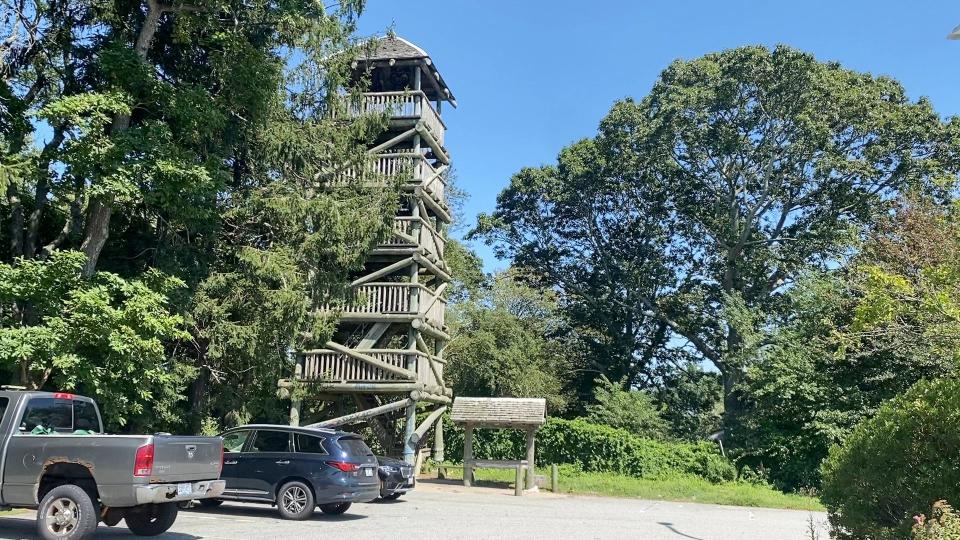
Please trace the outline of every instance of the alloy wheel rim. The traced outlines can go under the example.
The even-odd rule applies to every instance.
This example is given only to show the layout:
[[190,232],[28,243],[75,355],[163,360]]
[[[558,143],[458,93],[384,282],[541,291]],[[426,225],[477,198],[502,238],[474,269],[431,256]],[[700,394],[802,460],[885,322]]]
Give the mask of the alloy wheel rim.
[[47,530],[57,536],[63,537],[67,536],[77,529],[80,519],[80,510],[76,503],[70,499],[66,498],[58,498],[51,503],[47,508],[44,519]]
[[283,505],[286,510],[292,513],[297,514],[303,511],[307,503],[307,495],[304,489],[298,486],[293,486],[284,491],[283,496]]

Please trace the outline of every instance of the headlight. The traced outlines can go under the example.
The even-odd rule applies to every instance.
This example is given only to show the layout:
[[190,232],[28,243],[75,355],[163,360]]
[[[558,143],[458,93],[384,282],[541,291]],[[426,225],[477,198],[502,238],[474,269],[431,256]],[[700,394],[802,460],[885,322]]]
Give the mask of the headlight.
[[391,473],[397,472],[399,470],[396,466],[385,465],[380,467],[384,472]]

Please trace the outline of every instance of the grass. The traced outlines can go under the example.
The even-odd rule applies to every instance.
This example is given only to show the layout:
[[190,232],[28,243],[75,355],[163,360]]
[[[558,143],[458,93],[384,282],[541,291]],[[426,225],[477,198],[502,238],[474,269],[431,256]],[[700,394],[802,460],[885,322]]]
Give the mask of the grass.
[[[681,476],[658,479],[645,479],[606,473],[591,473],[566,471],[561,467],[559,482],[561,492],[566,493],[690,502],[756,507],[819,511],[825,510],[818,499],[804,495],[784,493],[769,487],[737,482],[714,484],[696,476]],[[515,473],[511,470],[480,469],[476,471],[477,484],[487,483],[512,485]],[[462,479],[462,470],[449,470],[449,477]],[[549,470],[538,469],[536,473],[545,475],[549,484]]]

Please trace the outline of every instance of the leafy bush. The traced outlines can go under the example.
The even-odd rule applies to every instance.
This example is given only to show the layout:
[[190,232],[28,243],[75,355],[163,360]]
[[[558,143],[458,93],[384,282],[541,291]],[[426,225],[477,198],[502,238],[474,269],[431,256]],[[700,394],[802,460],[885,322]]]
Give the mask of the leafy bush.
[[960,516],[945,500],[935,502],[929,519],[923,515],[919,515],[914,518],[916,522],[913,528],[913,540],[960,540]]
[[624,388],[624,382],[614,383],[602,375],[596,382],[594,393],[596,403],[587,406],[587,420],[592,423],[623,429],[637,436],[656,439],[665,439],[670,431],[670,425],[661,415],[661,408],[657,406],[652,395],[642,390],[628,390]]
[[[567,464],[586,472],[609,472],[643,478],[653,478],[681,474],[692,474],[716,483],[735,479],[736,471],[732,464],[719,453],[714,445],[707,443],[667,442],[640,438],[624,430],[589,423],[581,419],[569,420],[551,418],[537,433],[537,464],[542,466],[552,464]],[[514,430],[476,430],[474,440],[475,456],[492,459],[516,459],[524,455],[524,433]],[[463,459],[463,430],[448,424],[446,428],[446,455],[455,462]]]
[[822,468],[823,480],[822,500],[829,510],[831,522],[839,538],[862,539],[904,538],[909,535],[912,516],[923,513],[934,500],[960,500],[960,468],[955,464],[960,445],[960,380],[953,378],[919,382],[902,395],[884,404],[874,417],[859,424],[842,445],[832,447]]

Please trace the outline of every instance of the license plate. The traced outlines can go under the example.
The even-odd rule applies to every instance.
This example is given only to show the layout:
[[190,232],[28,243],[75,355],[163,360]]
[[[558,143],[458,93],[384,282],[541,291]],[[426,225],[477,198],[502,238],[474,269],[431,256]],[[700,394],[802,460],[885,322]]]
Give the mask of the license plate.
[[177,496],[187,496],[192,495],[193,491],[193,487],[191,483],[179,483],[177,486]]
[[373,469],[371,468],[365,468],[364,471],[364,475],[367,477],[372,477],[373,475]]

